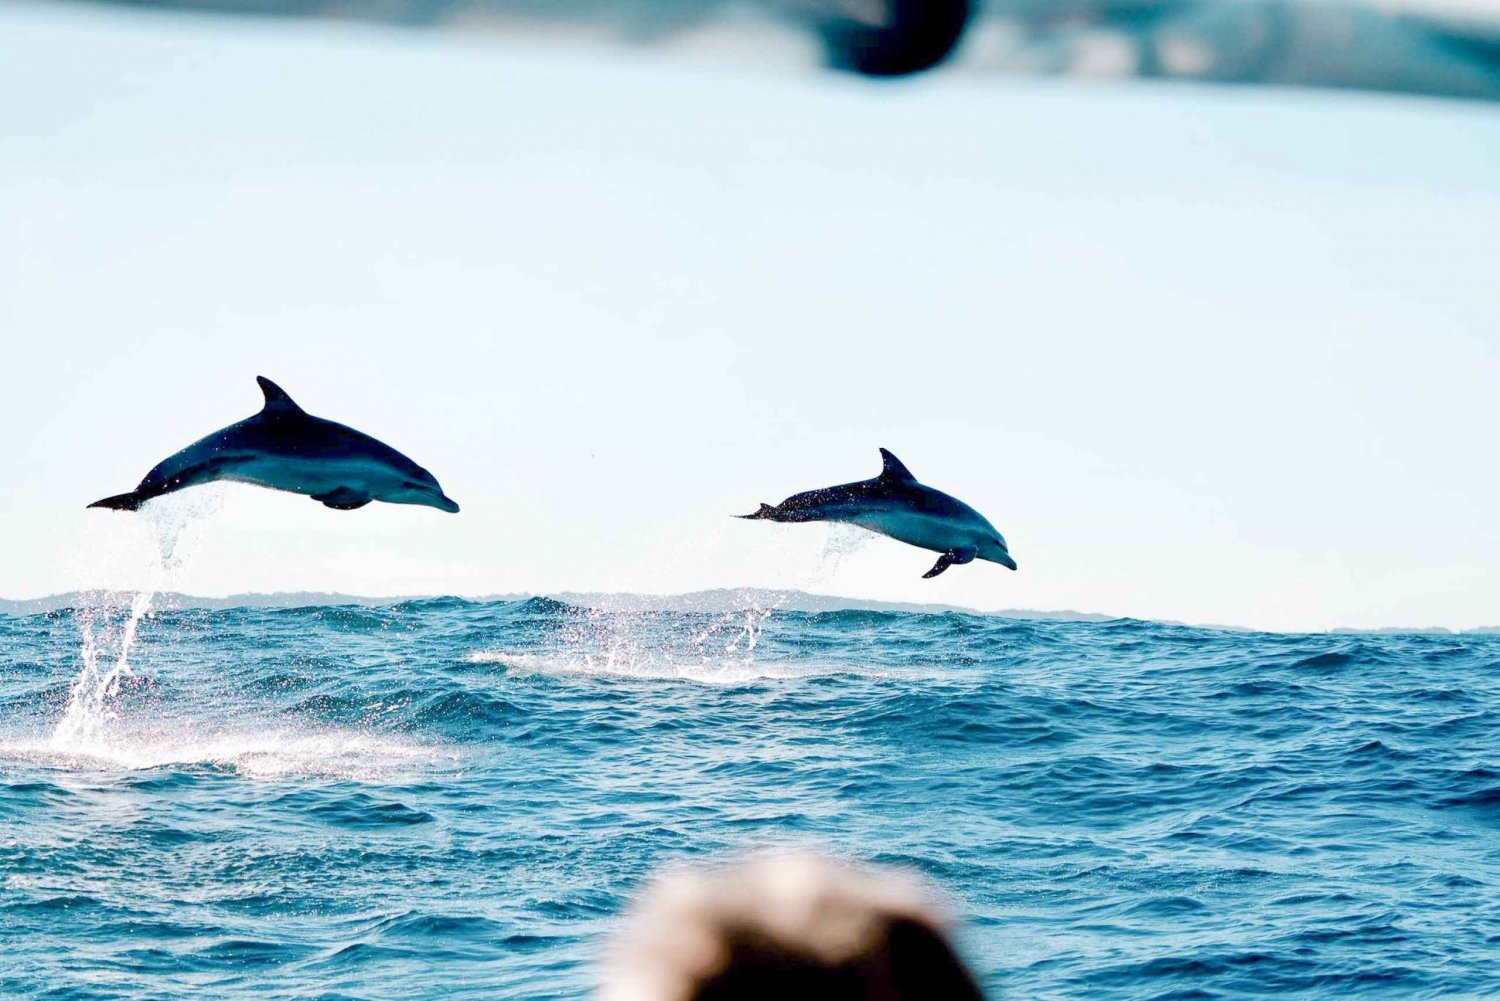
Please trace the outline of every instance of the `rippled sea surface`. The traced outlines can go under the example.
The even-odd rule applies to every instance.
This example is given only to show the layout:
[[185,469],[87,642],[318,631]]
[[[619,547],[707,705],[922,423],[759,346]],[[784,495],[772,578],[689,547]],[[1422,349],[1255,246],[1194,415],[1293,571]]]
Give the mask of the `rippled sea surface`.
[[916,867],[945,889],[964,922],[960,944],[994,997],[1500,997],[1500,636],[1269,635],[1120,622],[1070,623],[874,612],[596,613],[535,599],[511,604],[434,600],[388,606],[159,612],[82,610],[0,620],[0,997],[586,997],[611,919],[654,866],[772,844],[817,845],[849,858]]

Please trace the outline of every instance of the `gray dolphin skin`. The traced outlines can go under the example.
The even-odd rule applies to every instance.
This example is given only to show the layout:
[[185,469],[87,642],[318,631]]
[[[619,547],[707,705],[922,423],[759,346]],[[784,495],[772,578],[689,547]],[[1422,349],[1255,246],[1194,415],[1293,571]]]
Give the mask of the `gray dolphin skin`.
[[817,489],[793,495],[774,507],[763,503],[756,513],[735,517],[788,523],[822,521],[848,523],[942,555],[923,578],[934,578],[952,565],[969,563],[976,559],[992,561],[1015,571],[1017,567],[1000,532],[973,508],[947,494],[920,483],[896,456],[882,447],[883,470],[873,479]]
[[364,433],[305,412],[281,389],[267,378],[256,377],[266,399],[263,409],[253,416],[208,435],[157,464],[133,491],[97,501],[87,506],[132,511],[155,497],[216,480],[239,482],[310,496],[333,510],[354,510],[376,500],[390,503],[423,505],[454,513],[460,506],[446,496],[433,475],[404,455]]

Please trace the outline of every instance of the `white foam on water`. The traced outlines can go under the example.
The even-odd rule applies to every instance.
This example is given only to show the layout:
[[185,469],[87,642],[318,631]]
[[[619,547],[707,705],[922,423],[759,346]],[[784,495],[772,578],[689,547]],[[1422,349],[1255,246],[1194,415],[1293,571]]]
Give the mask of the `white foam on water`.
[[197,729],[188,724],[178,729],[145,731],[112,730],[62,742],[55,735],[45,740],[0,740],[0,757],[70,770],[133,771],[200,765],[229,769],[248,777],[271,778],[294,776],[376,781],[420,769],[443,760],[457,760],[457,755],[449,749],[353,730],[286,727],[254,730]]
[[900,671],[796,659],[768,658],[756,652],[774,608],[754,608],[724,615],[701,630],[672,640],[652,635],[651,631],[662,623],[657,613],[594,614],[564,630],[562,649],[540,653],[482,649],[468,654],[468,662],[500,664],[513,672],[552,675],[575,675],[631,679],[677,681],[719,686],[800,679],[837,674],[894,678]]
[[681,681],[709,685],[737,685],[761,681],[792,680],[831,675],[853,675],[876,678],[904,676],[904,671],[842,663],[832,664],[799,658],[767,657],[761,647],[771,616],[789,600],[793,592],[783,592],[767,607],[753,606],[720,614],[690,633],[678,622],[675,632],[663,633],[662,628],[674,628],[665,611],[588,611],[559,629],[557,649],[540,652],[477,650],[467,655],[470,663],[497,663],[519,673],[598,676],[642,680]]
[[578,675],[646,680],[671,680],[713,685],[735,685],[764,680],[784,680],[820,673],[801,667],[771,662],[739,661],[716,662],[675,660],[649,653],[609,650],[598,653],[563,653],[555,655],[498,651],[476,651],[467,656],[470,663],[498,663],[516,672],[551,675]]
[[563,652],[552,654],[524,653],[499,650],[482,650],[469,653],[469,663],[501,665],[513,673],[561,676],[585,676],[651,681],[672,681],[715,686],[732,686],[767,681],[792,681],[836,675],[881,679],[922,676],[921,672],[905,669],[804,661],[770,661],[764,660],[723,662],[682,660],[656,654],[623,655],[617,651],[598,654]]
[[664,638],[652,632],[661,622],[655,613],[607,613],[591,610],[580,622],[570,623],[563,631],[564,648],[553,654],[521,654],[504,651],[479,651],[469,654],[470,663],[501,663],[514,670],[531,673],[609,676],[628,678],[677,680],[720,685],[741,684],[752,681],[803,676],[805,670],[784,663],[757,661],[756,652],[767,622],[776,606],[725,613],[693,633]]

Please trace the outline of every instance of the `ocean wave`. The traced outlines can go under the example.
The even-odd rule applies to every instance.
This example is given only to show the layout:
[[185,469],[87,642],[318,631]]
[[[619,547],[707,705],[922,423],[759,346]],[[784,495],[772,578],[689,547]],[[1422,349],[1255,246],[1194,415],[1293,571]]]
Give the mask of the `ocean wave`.
[[574,616],[588,614],[591,610],[545,596],[535,596],[501,606],[507,614],[517,616],[555,617],[560,616]]
[[479,983],[496,996],[587,996],[609,922],[656,864],[784,843],[822,846],[857,859],[916,867],[949,889],[965,916],[964,949],[994,996],[1233,997],[1281,991],[1324,1001],[1361,996],[1500,997],[1500,975],[1476,959],[1493,952],[1500,872],[1492,852],[1500,789],[1491,736],[1500,715],[1500,636],[1272,635],[1121,620],[1079,623],[901,611],[603,611],[535,598],[488,602],[440,599],[291,611],[257,608],[140,612],[140,606],[5,622],[0,630],[0,915],[9,948],[0,994],[97,994],[101,975],[120,996],[460,996]]

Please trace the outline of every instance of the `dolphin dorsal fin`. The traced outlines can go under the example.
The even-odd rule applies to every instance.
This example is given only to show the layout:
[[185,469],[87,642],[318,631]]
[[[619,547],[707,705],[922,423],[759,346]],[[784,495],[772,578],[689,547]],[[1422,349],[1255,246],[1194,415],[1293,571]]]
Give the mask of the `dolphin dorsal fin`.
[[272,412],[282,412],[303,413],[302,409],[292,400],[288,394],[272,381],[263,376],[257,376],[257,381],[265,396],[264,410]]
[[915,482],[916,478],[896,456],[885,448],[879,448],[883,461],[883,468],[879,478],[886,480],[894,480],[906,482]]

